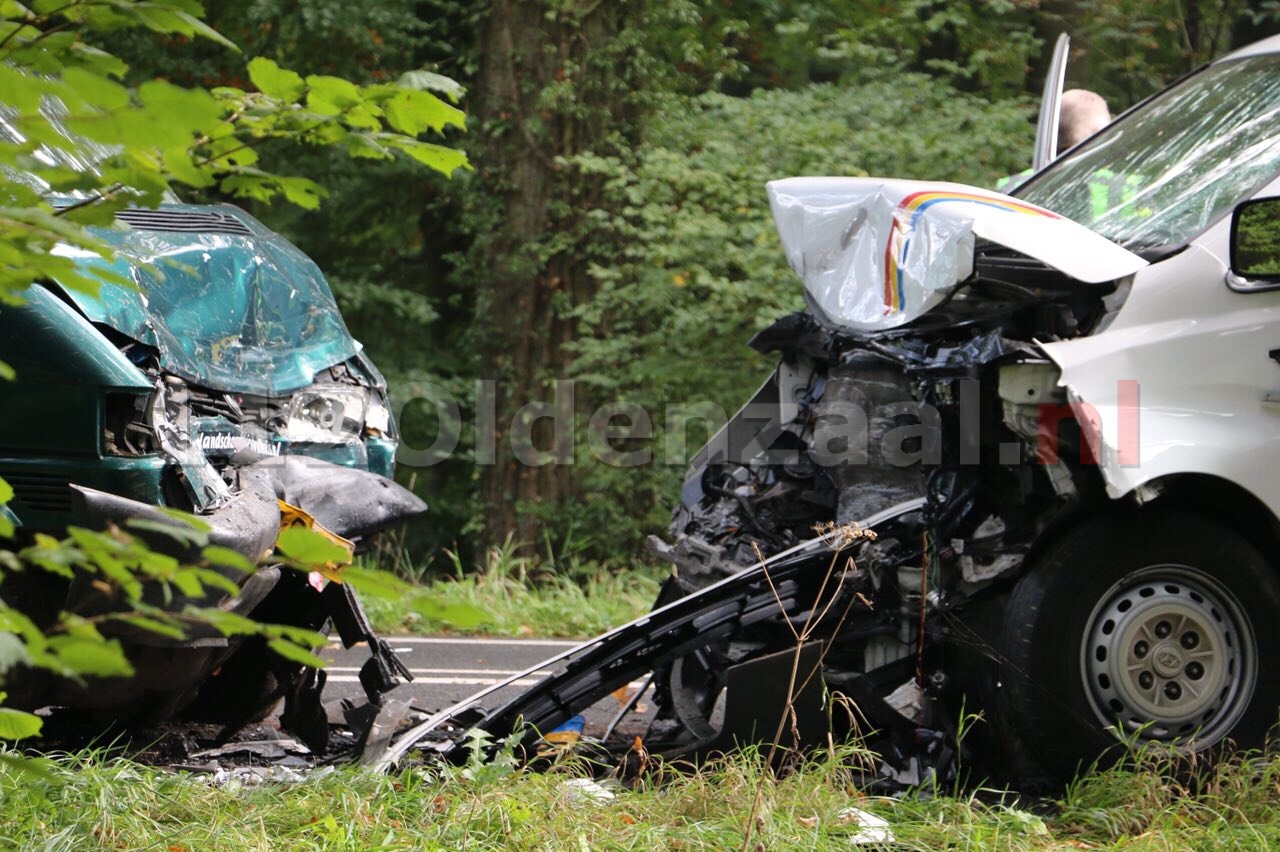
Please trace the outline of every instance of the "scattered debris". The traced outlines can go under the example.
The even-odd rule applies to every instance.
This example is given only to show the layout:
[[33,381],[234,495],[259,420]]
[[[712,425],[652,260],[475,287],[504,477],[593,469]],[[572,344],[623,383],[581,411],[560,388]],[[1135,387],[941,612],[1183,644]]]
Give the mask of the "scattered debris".
[[854,807],[842,809],[836,816],[837,824],[858,826],[859,831],[849,836],[850,842],[857,844],[884,843],[892,843],[895,839],[889,823],[884,819],[870,812]]
[[561,788],[565,791],[567,800],[572,803],[580,803],[603,804],[614,801],[616,797],[615,793],[593,780],[586,778],[572,778],[563,782]]
[[300,783],[317,773],[303,773],[291,768],[276,764],[269,766],[244,766],[227,769],[220,768],[203,779],[211,786],[236,786],[253,787],[269,783],[282,784],[295,784]]
[[298,741],[287,738],[280,739],[234,742],[214,748],[198,751],[191,754],[192,759],[250,755],[265,760],[278,760],[290,755],[297,756],[308,756],[313,754],[310,749]]

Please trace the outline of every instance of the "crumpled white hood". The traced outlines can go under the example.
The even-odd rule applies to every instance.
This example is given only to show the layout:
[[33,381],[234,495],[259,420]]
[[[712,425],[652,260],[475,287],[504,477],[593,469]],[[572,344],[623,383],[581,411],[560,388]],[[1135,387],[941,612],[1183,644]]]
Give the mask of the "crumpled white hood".
[[1082,282],[1095,283],[1122,278],[1147,265],[1146,261],[1087,228],[1047,210],[1000,193],[955,183],[844,177],[797,177],[768,182],[767,189],[777,228],[790,266],[801,276],[811,302],[832,324],[860,331],[888,329],[905,324],[927,312],[972,273],[975,237],[989,240],[1035,258]]

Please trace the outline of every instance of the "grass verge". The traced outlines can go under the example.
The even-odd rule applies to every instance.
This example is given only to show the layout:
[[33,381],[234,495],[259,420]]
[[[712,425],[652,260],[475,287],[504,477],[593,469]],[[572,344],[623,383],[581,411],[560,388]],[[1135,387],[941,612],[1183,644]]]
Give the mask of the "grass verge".
[[474,635],[588,638],[632,619],[651,609],[661,581],[661,569],[619,570],[593,563],[557,563],[516,556],[510,547],[491,550],[476,571],[465,572],[457,555],[449,553],[453,569],[449,577],[430,580],[397,597],[365,596],[363,603],[376,630],[382,633],[465,633]]
[[[737,849],[833,849],[850,849],[859,828],[841,813],[854,806],[887,820],[897,849],[1095,849],[1277,848],[1280,838],[1280,757],[1244,756],[1224,763],[1204,779],[1195,794],[1169,779],[1160,763],[1090,774],[1074,784],[1059,801],[1027,805],[995,803],[990,795],[924,796],[895,799],[863,796],[854,785],[844,759],[820,759],[780,779],[765,770],[759,753],[748,751],[631,790],[616,788],[612,800],[600,801],[565,784],[577,772],[570,763],[543,774],[415,768],[386,777],[355,769],[322,770],[293,785],[210,786],[193,777],[147,768],[97,752],[54,758],[43,780],[0,762],[0,846],[70,851],[93,847],[182,850],[229,849]],[[761,804],[747,838],[748,801],[761,791]]]

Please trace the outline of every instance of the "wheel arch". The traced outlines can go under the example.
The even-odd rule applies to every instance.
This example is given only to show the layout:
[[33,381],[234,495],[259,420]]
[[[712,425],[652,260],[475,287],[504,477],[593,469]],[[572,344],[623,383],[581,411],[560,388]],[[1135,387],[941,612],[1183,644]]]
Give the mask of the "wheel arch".
[[1280,565],[1276,557],[1280,552],[1280,521],[1261,499],[1235,482],[1209,474],[1185,473],[1160,477],[1143,486],[1144,490],[1153,490],[1158,493],[1155,499],[1144,501],[1143,505],[1155,508],[1184,510],[1210,518],[1229,528],[1250,542],[1264,557],[1274,570],[1280,573]]
[[[1022,568],[1010,577],[1008,588],[1034,566],[1063,539],[1080,527],[1106,515],[1131,515],[1150,510],[1190,512],[1216,521],[1246,539],[1265,559],[1280,578],[1280,520],[1260,498],[1233,481],[1209,474],[1195,473],[1179,473],[1152,479],[1119,499],[1089,499],[1069,512],[1054,519],[1032,541]],[[1139,501],[1137,491],[1150,495]]]

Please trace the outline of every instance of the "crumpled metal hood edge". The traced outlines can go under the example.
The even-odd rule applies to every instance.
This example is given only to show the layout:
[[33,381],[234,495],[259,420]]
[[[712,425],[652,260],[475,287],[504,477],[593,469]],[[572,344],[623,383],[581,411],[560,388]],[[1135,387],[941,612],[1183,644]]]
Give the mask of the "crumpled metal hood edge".
[[105,279],[109,274],[132,282],[132,288],[105,283],[95,295],[60,287],[88,319],[158,350],[162,369],[211,389],[276,396],[310,385],[319,371],[352,358],[361,348],[346,328],[329,287],[318,267],[301,251],[244,212],[230,206],[172,205],[138,213],[144,220],[137,226],[95,229],[95,234],[118,252],[114,262],[64,246],[58,251],[77,260],[82,270]]

